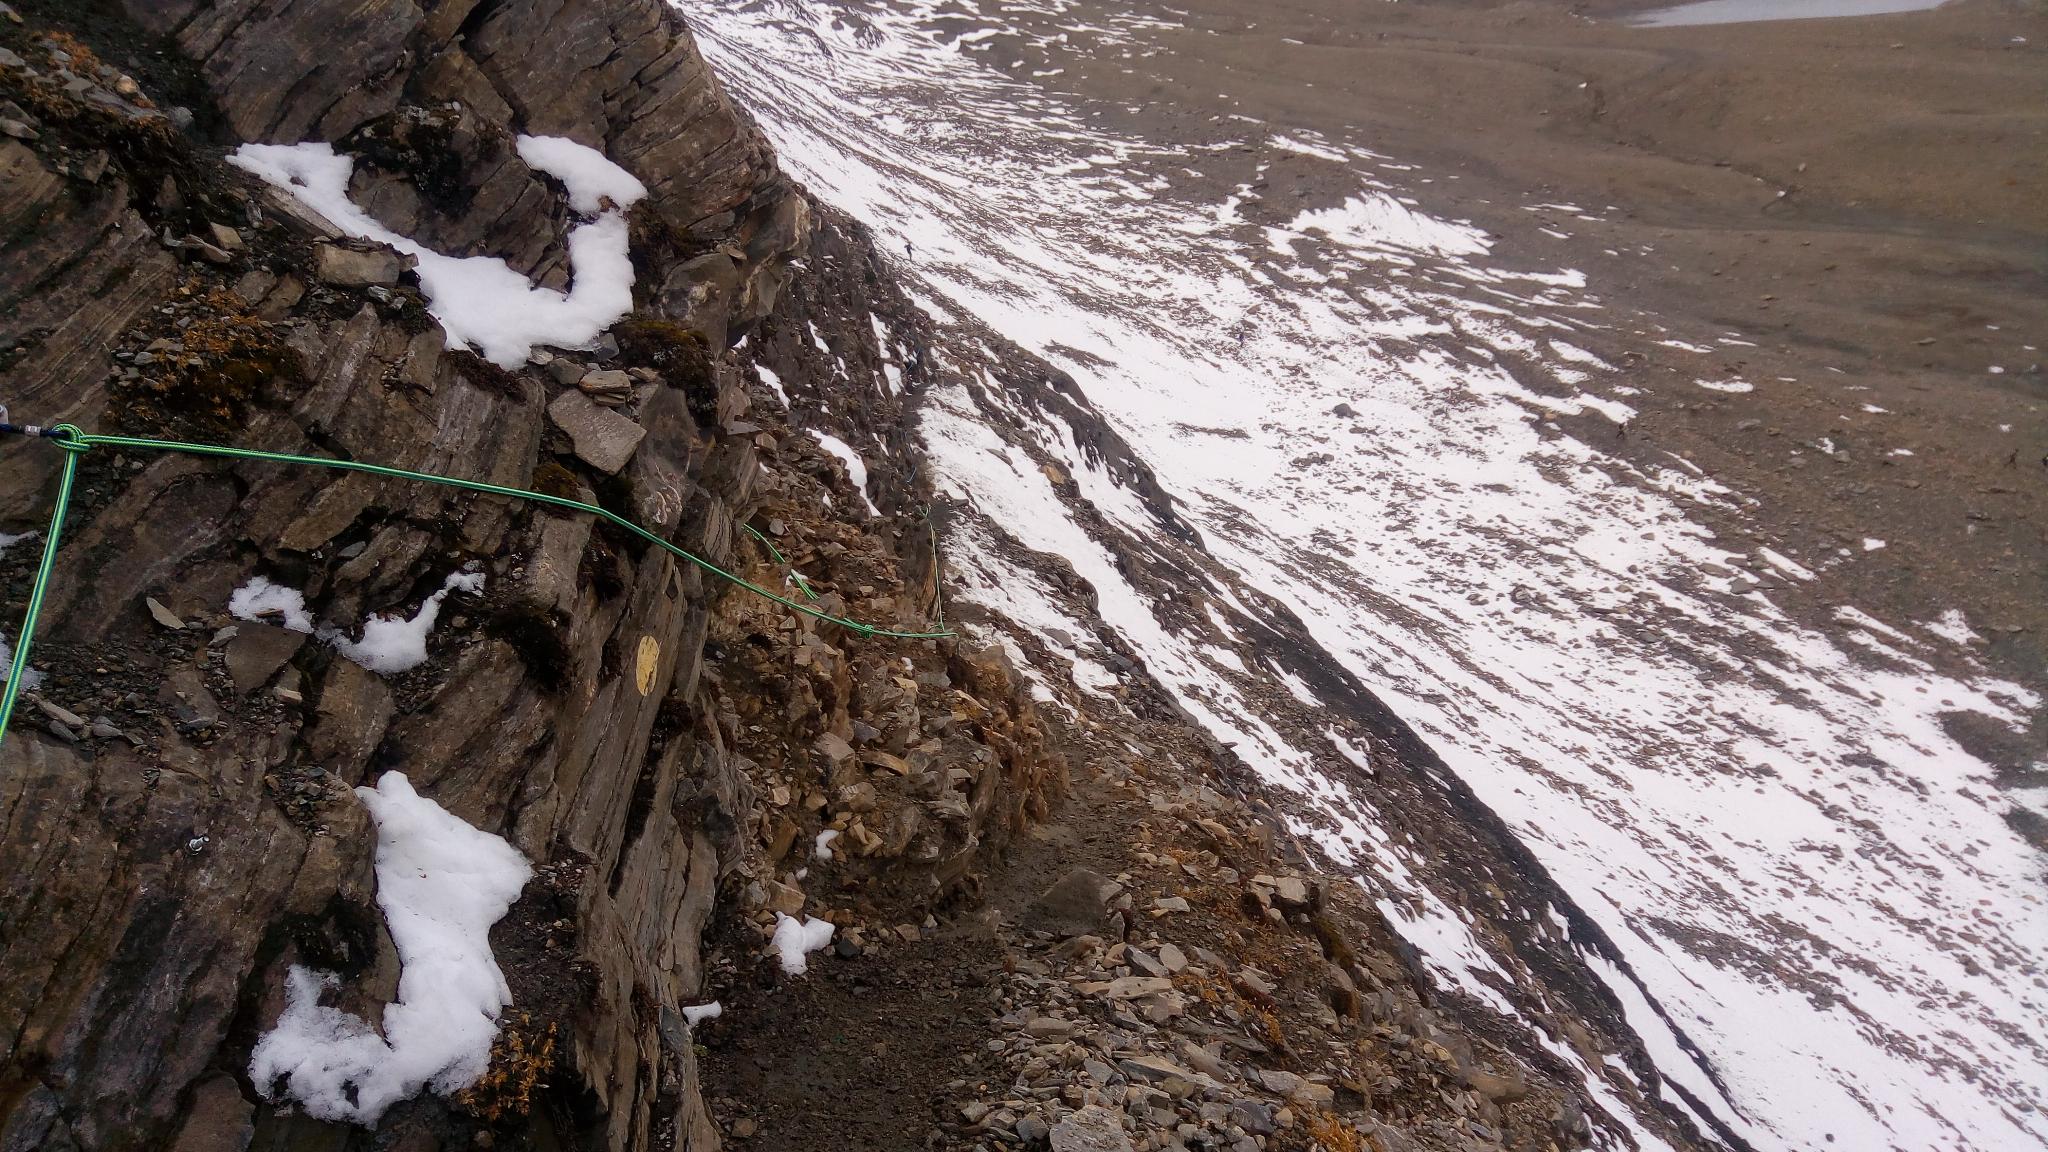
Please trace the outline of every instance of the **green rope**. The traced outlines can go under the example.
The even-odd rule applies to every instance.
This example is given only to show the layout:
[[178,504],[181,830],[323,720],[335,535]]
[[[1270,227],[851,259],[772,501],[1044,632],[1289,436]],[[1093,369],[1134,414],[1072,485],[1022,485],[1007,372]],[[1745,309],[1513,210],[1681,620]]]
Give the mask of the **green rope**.
[[58,493],[38,569],[16,643],[4,692],[0,692],[0,740],[8,730],[27,668],[31,643],[54,566],[73,488],[78,458],[88,449],[79,439],[83,434],[72,425],[58,425],[52,431],[65,434],[54,440],[64,452]]
[[931,544],[934,618],[939,627],[945,628],[942,576],[937,528],[931,517],[931,511],[928,505],[924,510],[924,521],[929,531]]
[[783,555],[768,538],[748,524],[742,524],[745,531],[767,548],[772,557],[785,571],[786,577],[799,587],[808,600],[815,602],[819,598],[805,578]]
[[20,635],[16,642],[10,676],[0,697],[0,740],[12,715],[38,617],[49,584],[79,456],[95,446],[297,464],[435,484],[490,495],[521,499],[598,517],[730,583],[804,615],[842,626],[859,636],[904,639],[941,639],[956,635],[950,630],[915,632],[891,630],[836,616],[759,586],[600,506],[546,493],[356,461],[306,456],[227,446],[86,433],[67,423],[44,430],[7,426],[4,430],[30,433],[52,441],[65,453],[58,497]]

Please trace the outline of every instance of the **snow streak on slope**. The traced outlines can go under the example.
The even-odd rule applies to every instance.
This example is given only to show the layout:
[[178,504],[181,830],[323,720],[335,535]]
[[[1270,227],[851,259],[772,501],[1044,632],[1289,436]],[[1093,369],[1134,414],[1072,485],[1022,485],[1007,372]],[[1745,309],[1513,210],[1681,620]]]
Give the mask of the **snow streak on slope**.
[[[1732,569],[1744,558],[1715,541],[1689,510],[1737,498],[1687,466],[1647,470],[1607,456],[1558,427],[1551,414],[1632,415],[1604,365],[1569,342],[1604,323],[1599,300],[1571,269],[1497,267],[1481,231],[1427,215],[1390,183],[1402,169],[1365,146],[1242,123],[1245,134],[1196,146],[1131,138],[980,61],[995,38],[1031,39],[1047,50],[1142,57],[1156,21],[1037,0],[978,11],[971,2],[870,6],[769,3],[687,13],[724,80],[757,112],[793,173],[907,253],[932,296],[1066,369],[1151,468],[1214,556],[1298,615],[1325,649],[1415,727],[1621,949],[1644,990],[1599,964],[1660,1066],[1730,1129],[1762,1148],[2014,1148],[2048,1140],[2040,861],[2007,826],[1989,771],[1945,734],[1940,714],[1967,709],[2013,724],[2039,701],[2011,683],[1939,676],[1901,633],[1801,625]],[[1370,799],[1318,769],[1317,752],[1260,704],[1224,614],[1201,621],[1138,583],[988,419],[1006,402],[985,383],[942,388],[926,400],[924,435],[945,481],[1023,545],[1065,558],[1099,593],[1102,615],[1194,716],[1264,774],[1329,812],[1323,842],[1390,895],[1381,905],[1468,992],[1491,1003],[1488,952],[1384,830]],[[1027,432],[1120,533],[1159,541],[1168,525],[1050,421]],[[1268,167],[1332,165],[1357,191],[1261,225],[1245,214]],[[1193,172],[1243,181],[1221,204]],[[1258,613],[1215,585],[1195,590],[1254,619]]]

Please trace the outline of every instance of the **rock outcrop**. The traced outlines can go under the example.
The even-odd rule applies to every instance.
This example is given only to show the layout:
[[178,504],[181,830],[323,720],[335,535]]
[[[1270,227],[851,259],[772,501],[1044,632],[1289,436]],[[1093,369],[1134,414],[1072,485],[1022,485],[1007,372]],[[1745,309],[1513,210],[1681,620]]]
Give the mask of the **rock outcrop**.
[[[361,1012],[391,995],[399,965],[373,900],[371,827],[350,789],[394,768],[472,825],[503,834],[538,870],[492,940],[515,996],[489,1077],[454,1101],[427,1097],[387,1116],[376,1146],[469,1147],[493,1127],[579,1148],[716,1147],[680,1010],[703,992],[702,934],[719,901],[773,884],[756,797],[766,780],[827,803],[790,812],[841,831],[855,860],[913,854],[928,864],[922,898],[956,886],[1050,770],[1023,735],[989,747],[1015,719],[953,701],[949,672],[1007,710],[1003,669],[962,650],[790,626],[782,611],[585,516],[380,477],[102,449],[88,454],[37,651],[42,691],[0,749],[0,972],[0,1148],[370,1147],[369,1138],[272,1107],[246,1075],[250,1046],[281,1010],[284,969],[300,962],[339,973]],[[675,15],[653,0],[358,5],[184,1],[79,19],[36,9],[0,30],[0,389],[17,419],[363,460],[596,500],[715,564],[754,566],[735,535],[760,501],[787,488],[743,416],[750,400],[727,347],[769,314],[812,230],[812,210],[714,80]],[[385,249],[346,242],[318,215],[220,162],[236,142],[331,141],[358,159],[351,195],[387,226],[447,254],[495,254],[545,287],[568,283],[563,196],[513,148],[517,132],[564,136],[603,151],[651,190],[631,217],[638,309],[594,350],[561,350],[513,372],[449,347],[405,265]],[[445,602],[425,666],[386,678],[275,622],[230,618],[229,596],[257,575],[302,592],[314,617],[346,626],[379,611],[409,614],[457,568],[475,562],[486,582]],[[922,618],[894,539],[815,523],[813,540],[863,564],[857,612],[888,626]],[[56,452],[18,441],[0,452],[0,518],[19,531],[47,516]],[[704,646],[715,630],[735,649],[797,657],[795,676],[753,661],[742,684]],[[0,556],[8,621],[19,619],[33,547]],[[741,722],[764,711],[804,750],[785,764]],[[856,749],[909,767],[901,785],[871,785]]]

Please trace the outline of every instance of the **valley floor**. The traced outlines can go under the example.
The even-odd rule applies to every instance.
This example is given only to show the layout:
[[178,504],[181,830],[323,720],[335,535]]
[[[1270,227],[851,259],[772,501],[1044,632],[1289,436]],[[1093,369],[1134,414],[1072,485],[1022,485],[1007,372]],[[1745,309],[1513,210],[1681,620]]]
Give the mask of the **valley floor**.
[[[2037,4],[1976,0],[1886,17],[1644,29],[1620,21],[1653,5],[1639,1],[1357,4],[1335,0],[1283,0],[1249,16],[1239,4],[1197,1],[1128,10],[1172,22],[1142,54],[1033,51],[1021,37],[1012,70],[1101,105],[1138,136],[1196,147],[1241,128],[1243,117],[1365,143],[1421,176],[1403,189],[1428,214],[1472,221],[1492,238],[1496,257],[1577,268],[1605,299],[1613,351],[1635,391],[1626,430],[1598,432],[1602,451],[1646,462],[1675,452],[1749,500],[1713,525],[1730,539],[1790,545],[1806,556],[1853,555],[1828,571],[1832,592],[1896,618],[1953,606],[1973,624],[1985,661],[2022,683],[2048,684],[2048,146],[2048,10]],[[1238,210],[1273,226],[1351,194],[1350,174],[1314,164],[1273,168]],[[2033,740],[1973,746],[2024,786],[2042,786],[2040,729]],[[1221,202],[1240,177],[1211,169],[1213,197]],[[1694,380],[1751,385],[1739,393],[1697,386]],[[1003,65],[1004,39],[982,51]]]

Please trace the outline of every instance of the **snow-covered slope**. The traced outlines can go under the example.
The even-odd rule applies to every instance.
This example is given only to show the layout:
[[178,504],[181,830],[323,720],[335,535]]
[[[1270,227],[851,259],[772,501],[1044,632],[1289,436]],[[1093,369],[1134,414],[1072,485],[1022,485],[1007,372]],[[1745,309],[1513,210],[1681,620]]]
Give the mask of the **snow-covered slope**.
[[[780,1],[684,10],[725,81],[758,114],[791,171],[902,252],[938,317],[972,317],[1064,370],[1138,459],[1118,460],[1052,404],[962,353],[955,382],[924,397],[924,438],[946,486],[971,508],[948,540],[952,565],[985,606],[1033,630],[1082,691],[1112,686],[1114,660],[1015,551],[1058,556],[1094,588],[1101,618],[1189,713],[1265,777],[1303,800],[1302,826],[1357,872],[1438,973],[1509,1016],[1533,1017],[1526,966],[1446,862],[1379,786],[1346,683],[1361,683],[1419,733],[1450,773],[1445,792],[1476,797],[1556,883],[1562,907],[1522,913],[1610,990],[1666,1081],[1706,1127],[1761,1148],[2015,1148],[2048,1140],[2042,862],[2008,827],[1990,772],[1946,735],[1940,716],[1966,710],[2012,724],[2040,701],[2010,682],[1937,672],[1944,632],[1842,606],[1835,627],[1795,621],[1744,568],[1824,587],[1839,556],[1804,557],[1715,539],[1697,512],[1744,501],[1679,458],[1648,470],[1607,455],[1570,415],[1628,420],[1628,387],[1575,339],[1612,323],[1594,285],[1568,267],[1505,267],[1480,229],[1431,216],[1409,197],[1428,178],[1354,140],[1312,139],[1283,125],[1230,122],[1204,150],[1124,136],[975,52],[1016,11],[1074,52],[1144,54],[1151,18],[1064,14],[1061,3],[832,5]],[[1334,167],[1357,192],[1272,228],[1242,218],[1254,179],[1217,203],[1204,170]],[[1631,1074],[1599,1066],[1596,1081],[1627,1131]]]

